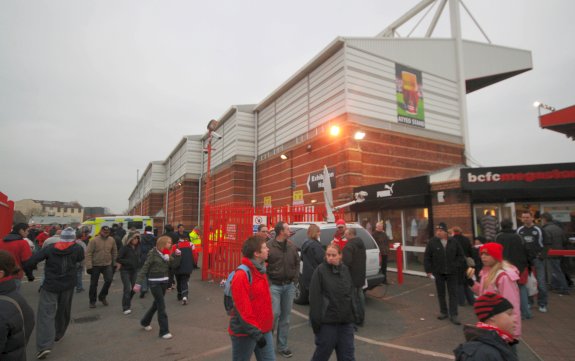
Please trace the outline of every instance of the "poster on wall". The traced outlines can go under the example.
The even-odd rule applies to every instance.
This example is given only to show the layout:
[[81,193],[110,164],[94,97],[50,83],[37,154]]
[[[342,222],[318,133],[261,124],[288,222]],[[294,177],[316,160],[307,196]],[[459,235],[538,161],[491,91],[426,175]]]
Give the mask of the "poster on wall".
[[421,71],[410,68],[400,64],[396,63],[396,94],[398,117],[398,122],[404,124],[412,125],[418,127],[425,128],[424,107],[424,102],[422,88],[422,75]]

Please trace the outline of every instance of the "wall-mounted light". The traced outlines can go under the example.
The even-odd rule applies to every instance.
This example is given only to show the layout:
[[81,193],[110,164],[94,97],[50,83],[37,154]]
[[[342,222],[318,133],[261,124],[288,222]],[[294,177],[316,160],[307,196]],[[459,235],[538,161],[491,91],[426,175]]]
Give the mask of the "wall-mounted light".
[[284,153],[283,152],[280,156],[281,159],[283,160],[287,160],[288,158],[288,156]]
[[355,132],[354,137],[355,140],[363,140],[365,138],[366,134],[364,131],[359,130]]
[[331,136],[337,136],[339,135],[341,130],[339,126],[335,125],[334,125],[332,126],[331,126],[329,131]]
[[312,204],[318,203],[317,202],[317,200],[315,199],[313,199],[309,202]]
[[312,150],[312,145],[310,144],[309,143],[306,147],[306,151],[311,152]]
[[544,108],[545,109],[551,111],[551,112],[556,111],[556,108],[540,102],[539,101],[535,101],[533,104],[534,107]]

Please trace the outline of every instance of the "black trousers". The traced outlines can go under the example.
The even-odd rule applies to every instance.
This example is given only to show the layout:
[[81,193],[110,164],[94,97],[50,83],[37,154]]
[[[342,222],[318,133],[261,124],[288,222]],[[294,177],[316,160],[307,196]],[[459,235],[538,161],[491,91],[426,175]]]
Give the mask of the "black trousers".
[[328,361],[334,350],[336,351],[337,359],[339,361],[355,361],[354,336],[354,329],[353,324],[322,324],[319,332],[315,336],[315,342],[316,348],[312,357],[311,361]]
[[[457,289],[458,279],[457,281],[458,274],[434,274],[437,294],[440,309],[440,313],[453,317],[458,315]],[[446,300],[446,288],[449,300],[449,309],[448,311]]]
[[183,297],[188,297],[189,284],[190,274],[176,274],[175,277],[176,277],[177,291],[177,296],[178,300],[182,300]]

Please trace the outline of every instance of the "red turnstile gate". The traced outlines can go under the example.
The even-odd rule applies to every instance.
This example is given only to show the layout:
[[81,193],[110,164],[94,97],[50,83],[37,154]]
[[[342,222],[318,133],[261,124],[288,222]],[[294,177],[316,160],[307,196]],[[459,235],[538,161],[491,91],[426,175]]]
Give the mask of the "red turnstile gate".
[[313,206],[299,206],[269,207],[255,208],[247,205],[228,204],[224,205],[209,205],[205,207],[202,246],[203,251],[202,260],[202,279],[218,281],[223,279],[241,263],[241,247],[244,241],[255,233],[254,226],[263,220],[271,230],[277,222],[282,221],[291,224],[295,222],[315,222],[324,220],[324,212],[323,207],[319,211]]

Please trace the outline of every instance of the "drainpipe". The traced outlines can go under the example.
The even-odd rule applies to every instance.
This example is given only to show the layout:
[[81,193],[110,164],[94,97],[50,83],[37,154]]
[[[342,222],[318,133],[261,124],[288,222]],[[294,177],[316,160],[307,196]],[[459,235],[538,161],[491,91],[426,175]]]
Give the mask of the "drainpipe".
[[201,140],[201,157],[200,176],[199,180],[198,201],[198,211],[197,226],[199,227],[201,219],[201,214],[202,194],[202,184],[203,178],[204,156],[205,158],[204,151],[204,142],[205,141]]
[[169,189],[171,177],[171,155],[168,160],[169,161],[168,166],[168,171],[166,185],[166,194],[165,207],[164,226],[164,228],[167,223],[168,225],[168,211],[169,193]]
[[259,139],[258,130],[258,125],[259,113],[257,110],[254,115],[255,125],[255,151],[253,163],[253,196],[252,205],[255,209],[256,205],[256,178],[258,154],[258,148],[259,144],[258,137]]

